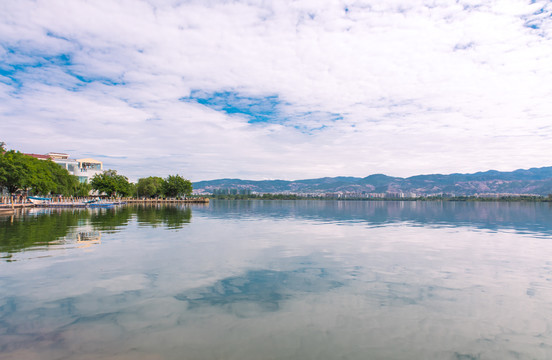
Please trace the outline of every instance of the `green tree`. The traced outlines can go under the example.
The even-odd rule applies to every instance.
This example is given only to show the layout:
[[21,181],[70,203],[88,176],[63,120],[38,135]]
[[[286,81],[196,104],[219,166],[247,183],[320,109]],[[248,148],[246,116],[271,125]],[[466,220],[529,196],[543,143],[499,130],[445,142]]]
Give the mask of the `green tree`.
[[177,174],[178,175],[170,175],[166,178],[165,178],[162,186],[163,194],[168,197],[188,196],[192,194],[192,184],[189,180],[185,179]]
[[31,178],[31,170],[29,167],[30,162],[27,156],[13,150],[0,154],[0,186],[6,188],[10,193],[14,193],[19,189],[27,188]]
[[[47,161],[40,160],[35,164],[38,168],[38,174],[42,174],[41,177],[44,181],[40,183],[43,187],[43,191],[36,191],[44,194],[53,193],[68,196],[73,195],[77,192],[77,188],[79,184],[78,178],[72,175],[64,168],[50,160]],[[38,184],[36,185],[31,184],[32,189],[38,188]]]
[[128,178],[122,175],[118,175],[115,170],[108,170],[100,174],[95,175],[91,181],[91,185],[93,189],[101,193],[105,193],[109,196],[117,195],[122,196],[127,196],[131,195],[133,191],[132,186],[128,181]]
[[137,184],[133,183],[129,183],[129,191],[127,195],[124,196],[131,197],[137,197]]
[[[57,189],[57,185],[54,178],[56,177],[52,171],[53,170],[46,161],[33,158],[28,161],[27,165],[29,170],[29,177],[25,184],[24,189],[33,194],[40,194],[44,195],[49,194]],[[54,163],[60,169],[62,168]]]
[[88,183],[87,182],[81,183],[79,182],[77,185],[73,194],[74,196],[85,197],[89,195],[91,190],[92,190],[92,186]]
[[163,186],[164,180],[159,177],[148,177],[144,178],[138,179],[138,183],[136,185],[136,192],[138,197],[148,197],[150,198],[157,197],[163,194]]

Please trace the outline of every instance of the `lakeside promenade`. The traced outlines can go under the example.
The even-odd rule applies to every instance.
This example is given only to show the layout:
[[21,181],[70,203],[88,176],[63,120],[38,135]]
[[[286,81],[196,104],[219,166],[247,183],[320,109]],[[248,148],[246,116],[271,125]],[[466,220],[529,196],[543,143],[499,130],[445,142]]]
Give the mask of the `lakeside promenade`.
[[131,198],[125,199],[121,199],[128,204],[161,204],[184,203],[209,203],[210,199],[208,198],[201,197],[199,198],[175,199],[176,198],[156,199],[137,199]]
[[[48,202],[40,204],[33,204],[25,197],[10,197],[6,196],[0,198],[0,213],[4,213],[14,209],[38,207],[84,207],[87,203],[96,199],[96,197],[54,197]],[[173,198],[151,199],[119,198],[111,197],[113,198],[103,198],[99,203],[110,203],[119,205],[128,204],[179,204],[202,203],[209,203],[209,198],[191,198],[181,199]]]

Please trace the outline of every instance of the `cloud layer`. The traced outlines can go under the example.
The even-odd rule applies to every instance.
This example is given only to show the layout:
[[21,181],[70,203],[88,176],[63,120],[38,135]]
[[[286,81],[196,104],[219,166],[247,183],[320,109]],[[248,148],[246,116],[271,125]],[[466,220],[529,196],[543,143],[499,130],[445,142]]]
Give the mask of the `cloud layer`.
[[93,156],[131,178],[178,173],[195,181],[225,177],[292,179],[342,175],[363,176],[381,172],[397,176],[431,173],[467,172],[490,169],[505,170],[550,165],[552,129],[552,1],[487,0],[479,1],[394,0],[390,1],[108,1],[38,1],[10,0],[0,3],[0,139],[13,148],[26,152],[66,151],[76,157]]

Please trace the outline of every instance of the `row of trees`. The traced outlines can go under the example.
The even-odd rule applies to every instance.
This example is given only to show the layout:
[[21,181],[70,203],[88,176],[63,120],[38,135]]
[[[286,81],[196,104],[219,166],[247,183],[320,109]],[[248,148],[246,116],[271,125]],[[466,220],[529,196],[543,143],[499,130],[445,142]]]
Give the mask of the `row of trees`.
[[95,175],[92,179],[91,184],[92,189],[96,190],[100,193],[106,193],[109,197],[113,196],[117,196],[128,197],[133,195],[134,191],[133,184],[129,182],[127,177],[120,175],[114,170],[108,170],[100,174]]
[[148,177],[139,179],[136,185],[136,193],[137,197],[146,197],[150,198],[167,196],[165,197],[189,196],[192,192],[192,183],[178,175],[169,175],[167,178],[163,179],[159,177]]
[[116,195],[126,197],[145,197],[149,198],[170,197],[177,197],[190,196],[192,193],[192,183],[178,175],[170,175],[166,178],[154,177],[140,178],[136,184],[130,183],[126,177],[118,174],[113,170],[109,170],[101,174],[97,175],[92,179],[91,184],[92,188],[110,196]]
[[130,183],[127,177],[120,175],[114,170],[108,170],[95,176],[90,183],[81,183],[76,176],[72,175],[64,168],[50,160],[40,160],[13,150],[7,151],[4,147],[4,143],[0,141],[0,189],[5,188],[11,193],[15,193],[20,190],[32,195],[46,195],[53,194],[67,196],[88,196],[91,190],[96,190],[109,196],[138,197],[172,197],[189,196],[192,192],[192,183],[178,175],[171,175],[164,179],[159,177],[151,177],[140,179],[137,184]]

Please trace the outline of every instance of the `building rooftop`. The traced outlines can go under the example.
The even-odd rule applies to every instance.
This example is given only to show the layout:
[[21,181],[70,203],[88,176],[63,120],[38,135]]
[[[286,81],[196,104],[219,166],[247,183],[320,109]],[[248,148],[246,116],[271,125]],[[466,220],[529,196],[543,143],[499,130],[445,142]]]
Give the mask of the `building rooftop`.
[[46,155],[50,156],[50,158],[55,159],[68,159],[69,155],[65,153],[50,152]]
[[81,159],[77,159],[78,162],[81,163],[100,164],[104,164],[102,162],[91,158],[85,158]]
[[37,154],[31,153],[24,153],[24,155],[30,156],[35,158],[43,160],[48,160],[52,158],[48,155]]

